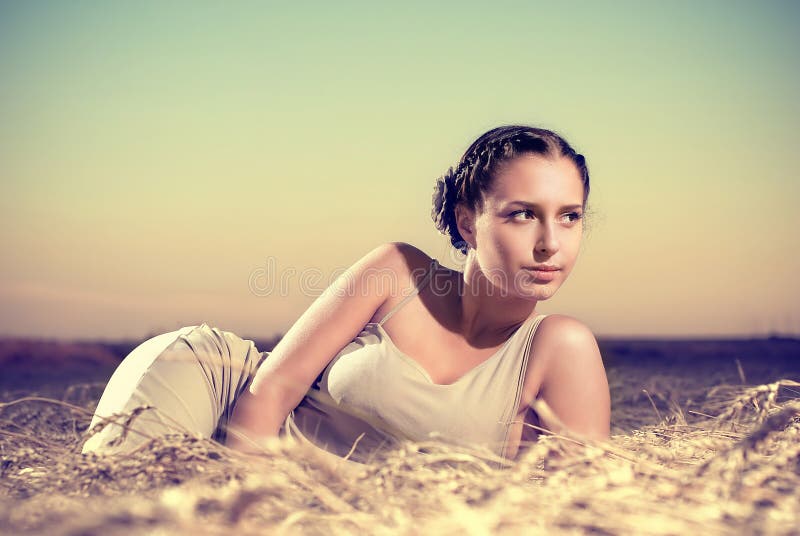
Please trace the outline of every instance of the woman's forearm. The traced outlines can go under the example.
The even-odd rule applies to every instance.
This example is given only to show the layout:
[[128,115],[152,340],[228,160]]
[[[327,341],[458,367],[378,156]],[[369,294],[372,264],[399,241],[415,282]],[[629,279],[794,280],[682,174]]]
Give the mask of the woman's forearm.
[[238,399],[231,419],[229,423],[226,444],[233,449],[248,452],[259,452],[259,443],[265,439],[278,436],[281,428],[287,416],[302,400],[303,394],[294,393],[289,390],[263,386],[255,394],[246,390]]

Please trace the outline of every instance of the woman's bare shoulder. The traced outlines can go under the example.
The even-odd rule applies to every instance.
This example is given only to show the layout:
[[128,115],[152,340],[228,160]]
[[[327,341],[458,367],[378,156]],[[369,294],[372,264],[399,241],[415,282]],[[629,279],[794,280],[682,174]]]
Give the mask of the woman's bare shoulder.
[[558,313],[547,314],[537,329],[536,339],[542,342],[542,345],[549,346],[563,344],[577,344],[589,342],[589,339],[596,340],[592,330],[582,321],[572,316]]
[[[571,316],[563,314],[549,314],[540,323],[530,349],[531,357],[535,355],[542,368],[548,372],[565,368],[578,367],[603,367],[602,358],[596,338],[590,327],[580,320]],[[542,380],[546,381],[548,376],[553,374],[545,374]]]
[[555,313],[546,315],[539,324],[529,348],[527,375],[523,398],[528,402],[532,401],[540,392],[549,370],[554,362],[559,361],[564,364],[565,356],[579,356],[575,359],[593,359],[592,355],[599,356],[595,352],[597,345],[594,335],[589,327],[578,319],[568,315]]
[[410,276],[414,282],[418,282],[429,270],[434,259],[421,249],[409,243],[396,241],[382,244],[378,247],[385,252],[391,260],[389,262],[397,271],[398,276]]

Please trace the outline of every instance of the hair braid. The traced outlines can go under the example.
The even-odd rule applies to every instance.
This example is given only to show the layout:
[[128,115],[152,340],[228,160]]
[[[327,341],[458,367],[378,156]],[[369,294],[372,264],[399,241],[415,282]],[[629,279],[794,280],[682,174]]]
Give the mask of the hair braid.
[[580,173],[584,188],[584,207],[587,203],[589,190],[589,175],[584,156],[576,152],[569,143],[555,132],[545,129],[522,125],[508,125],[495,128],[483,134],[472,143],[455,167],[450,167],[447,172],[436,180],[432,197],[433,203],[431,215],[436,227],[441,233],[449,236],[452,245],[463,253],[467,251],[468,245],[458,231],[455,215],[455,208],[458,203],[464,203],[472,209],[483,209],[483,194],[488,191],[494,178],[503,165],[517,157],[526,154],[536,154],[551,158],[561,156],[571,159]]

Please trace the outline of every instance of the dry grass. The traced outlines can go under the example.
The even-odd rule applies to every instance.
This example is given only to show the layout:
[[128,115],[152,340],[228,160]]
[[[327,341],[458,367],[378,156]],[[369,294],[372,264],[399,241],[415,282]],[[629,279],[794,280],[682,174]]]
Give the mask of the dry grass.
[[28,397],[0,404],[0,529],[8,534],[242,534],[283,533],[334,534],[516,534],[520,532],[548,534],[798,534],[800,515],[800,382],[784,380],[757,386],[717,386],[689,409],[659,392],[647,393],[641,403],[661,422],[616,435],[608,443],[588,443],[577,438],[546,436],[526,450],[511,469],[494,469],[476,454],[437,443],[407,443],[354,474],[337,472],[305,446],[280,440],[256,457],[240,455],[210,441],[181,436],[157,439],[126,457],[108,458],[79,454],[97,394],[95,388],[76,386],[62,400]]

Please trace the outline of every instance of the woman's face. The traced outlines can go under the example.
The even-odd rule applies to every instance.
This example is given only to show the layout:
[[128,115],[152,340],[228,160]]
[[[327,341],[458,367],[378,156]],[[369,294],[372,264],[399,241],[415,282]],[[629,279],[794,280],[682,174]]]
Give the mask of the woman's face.
[[[477,214],[464,210],[466,224],[473,230],[461,235],[473,246],[469,252],[481,273],[491,281],[493,290],[506,296],[545,300],[551,298],[570,273],[577,259],[583,230],[583,186],[578,169],[570,159],[562,157],[552,160],[539,155],[523,155],[505,163],[496,174],[490,189],[484,195],[483,210]],[[545,273],[533,271],[533,267],[544,264],[556,266],[557,270]]]

